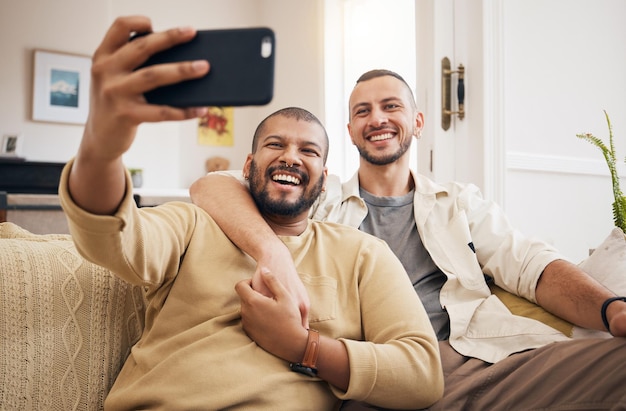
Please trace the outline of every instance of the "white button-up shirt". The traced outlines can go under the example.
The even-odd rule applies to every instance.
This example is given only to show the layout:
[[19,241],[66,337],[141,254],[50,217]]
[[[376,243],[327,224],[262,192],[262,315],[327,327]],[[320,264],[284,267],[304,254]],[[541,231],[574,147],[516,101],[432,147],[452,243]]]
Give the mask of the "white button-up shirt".
[[[418,232],[424,245],[435,263],[448,278],[440,293],[440,302],[450,316],[450,344],[461,354],[494,363],[513,353],[541,346],[551,342],[569,339],[564,334],[538,321],[512,314],[498,298],[491,293],[484,274],[493,278],[495,284],[510,292],[536,303],[535,288],[541,273],[550,262],[563,258],[553,247],[542,241],[526,237],[510,225],[502,209],[493,202],[485,200],[476,185],[458,183],[438,184],[424,176],[412,173],[415,184],[414,213]],[[343,185],[336,176],[329,176],[326,189],[312,210],[311,218],[338,222],[358,228],[368,212],[365,202],[360,198],[358,175],[356,174]]]

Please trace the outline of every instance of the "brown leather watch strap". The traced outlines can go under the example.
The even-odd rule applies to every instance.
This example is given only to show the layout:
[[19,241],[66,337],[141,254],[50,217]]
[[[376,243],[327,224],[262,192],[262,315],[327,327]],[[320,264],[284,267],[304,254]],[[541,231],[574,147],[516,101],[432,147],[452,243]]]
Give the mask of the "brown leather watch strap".
[[318,358],[319,350],[319,331],[312,329],[308,329],[308,336],[307,345],[301,365],[312,369],[316,369],[316,363]]

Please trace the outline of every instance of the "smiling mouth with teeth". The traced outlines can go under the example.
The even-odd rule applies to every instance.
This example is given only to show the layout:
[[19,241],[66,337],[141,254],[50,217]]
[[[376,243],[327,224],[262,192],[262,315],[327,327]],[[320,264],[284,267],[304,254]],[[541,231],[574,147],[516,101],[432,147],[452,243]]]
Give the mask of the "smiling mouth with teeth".
[[301,181],[299,178],[292,176],[284,174],[277,174],[272,177],[272,180],[283,184],[299,185]]
[[393,138],[393,134],[391,133],[384,133],[386,134],[382,134],[370,137],[369,140],[373,142],[385,140]]

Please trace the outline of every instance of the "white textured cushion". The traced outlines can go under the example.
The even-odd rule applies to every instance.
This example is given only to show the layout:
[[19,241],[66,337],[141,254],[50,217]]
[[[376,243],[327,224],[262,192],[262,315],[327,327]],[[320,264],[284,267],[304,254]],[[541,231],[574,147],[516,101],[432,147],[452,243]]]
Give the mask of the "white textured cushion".
[[[614,228],[609,235],[593,252],[590,256],[579,264],[579,267],[619,296],[626,296],[626,241],[623,231],[618,228]],[[574,327],[574,338],[594,336],[600,336],[609,337],[610,335],[606,332],[583,329],[579,327]]]
[[0,410],[101,410],[103,402],[132,346],[140,337],[144,323],[144,302],[142,290],[118,279],[107,270],[84,260],[76,250],[70,236],[61,234],[39,235],[33,234],[12,223],[0,223]]

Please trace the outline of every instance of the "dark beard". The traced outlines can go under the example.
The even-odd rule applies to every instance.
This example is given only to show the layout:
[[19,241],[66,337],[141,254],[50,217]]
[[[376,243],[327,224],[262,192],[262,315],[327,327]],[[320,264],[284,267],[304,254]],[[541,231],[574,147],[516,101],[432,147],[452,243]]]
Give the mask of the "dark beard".
[[357,148],[361,157],[368,162],[374,165],[387,165],[392,163],[396,161],[404,155],[410,147],[411,143],[411,138],[401,145],[401,146],[397,151],[389,155],[383,156],[375,156],[370,153],[364,148],[357,146]]
[[[314,186],[311,187],[309,191],[305,191],[304,195],[295,202],[287,202],[284,198],[278,199],[273,199],[269,198],[269,194],[265,188],[262,178],[255,162],[252,160],[249,174],[250,190],[252,196],[260,212],[266,215],[275,215],[287,217],[294,217],[308,211],[321,193],[324,181],[323,174]],[[271,175],[276,168],[269,168],[265,177],[265,181],[271,181]],[[309,181],[308,177],[299,173],[301,184],[305,185]]]

